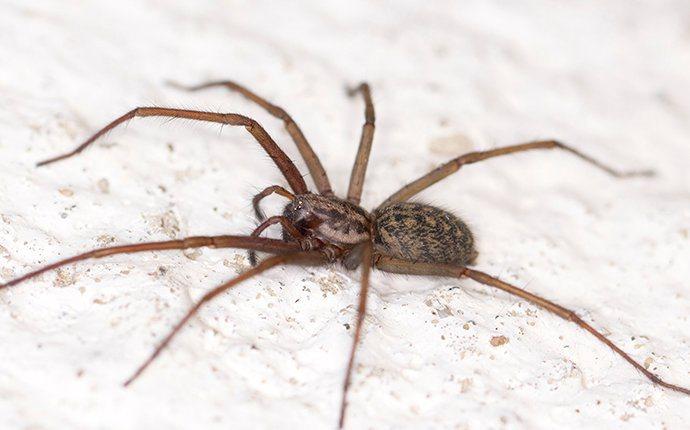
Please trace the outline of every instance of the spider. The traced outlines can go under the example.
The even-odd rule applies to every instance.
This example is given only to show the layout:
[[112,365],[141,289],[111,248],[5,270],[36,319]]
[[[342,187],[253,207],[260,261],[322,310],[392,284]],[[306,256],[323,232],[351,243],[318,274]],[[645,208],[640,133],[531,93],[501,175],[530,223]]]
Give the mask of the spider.
[[[77,155],[109,131],[136,117],[155,117],[180,118],[244,127],[269,155],[284,177],[291,190],[277,184],[266,188],[253,198],[253,208],[260,225],[249,235],[196,236],[177,240],[131,244],[97,249],[47,265],[1,285],[0,289],[13,286],[48,271],[83,260],[127,253],[207,247],[248,249],[252,267],[236,277],[209,291],[196,302],[124,384],[128,386],[156,359],[181,329],[202,306],[243,281],[279,265],[322,265],[338,262],[351,271],[361,266],[361,282],[354,334],[343,384],[338,423],[339,428],[344,427],[353,366],[366,310],[371,268],[393,273],[460,278],[465,277],[521,298],[576,324],[606,345],[655,384],[690,395],[690,389],[666,382],[648,370],[571,310],[470,267],[477,256],[472,232],[463,221],[451,213],[430,205],[408,201],[416,194],[456,172],[463,166],[500,156],[540,149],[557,149],[565,151],[617,178],[649,176],[651,171],[618,171],[557,140],[534,141],[485,151],[471,152],[455,158],[404,186],[372,211],[368,211],[359,206],[375,128],[375,114],[369,85],[365,82],[347,90],[350,97],[361,94],[365,105],[365,120],[346,198],[338,198],[332,190],[326,171],[299,127],[287,112],[243,86],[231,81],[215,81],[193,86],[172,85],[184,90],[195,91],[215,87],[224,87],[249,99],[280,120],[296,145],[313,179],[317,192],[310,191],[296,166],[256,120],[234,113],[220,113],[159,107],[138,107],[112,121],[71,152],[37,163],[43,166]],[[282,213],[266,218],[260,206],[261,199],[275,193],[289,200]],[[260,237],[265,228],[278,223],[282,228],[282,240]],[[256,251],[271,254],[259,262],[256,258]]]

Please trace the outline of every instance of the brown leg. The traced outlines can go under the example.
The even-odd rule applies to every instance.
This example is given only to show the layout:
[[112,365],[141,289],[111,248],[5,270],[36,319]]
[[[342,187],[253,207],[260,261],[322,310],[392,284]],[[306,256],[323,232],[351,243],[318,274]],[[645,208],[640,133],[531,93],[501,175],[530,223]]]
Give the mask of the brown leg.
[[71,157],[80,153],[100,137],[124,122],[137,117],[150,117],[155,116],[173,118],[179,118],[238,126],[244,126],[252,135],[268,154],[281,171],[295,193],[300,194],[307,193],[308,189],[300,173],[294,164],[278,146],[258,122],[245,116],[231,113],[227,114],[179,109],[155,107],[138,107],[119,117],[97,132],[73,151],[38,163],[38,167]]
[[280,186],[270,186],[265,189],[260,193],[255,196],[252,201],[253,206],[256,217],[260,223],[266,219],[264,214],[260,207],[260,201],[266,197],[274,193],[278,194],[291,200],[292,200],[296,197],[284,188]]
[[357,311],[357,316],[355,324],[355,331],[350,353],[346,374],[343,387],[341,404],[339,422],[339,428],[343,429],[347,405],[347,395],[349,390],[356,351],[360,340],[362,326],[366,312],[367,300],[369,285],[369,276],[371,271],[372,261],[372,243],[367,241],[362,250],[362,261],[361,284],[359,296],[359,303]]
[[263,261],[257,266],[246,271],[238,276],[206,293],[184,316],[173,328],[154,351],[148,359],[139,367],[131,377],[124,382],[125,387],[129,385],[142,374],[142,373],[153,361],[170,342],[173,338],[187,322],[203,305],[239,283],[278,265],[288,263],[295,264],[322,261],[321,253],[315,252],[310,253],[296,253],[279,255],[271,257]]
[[362,128],[362,132],[359,146],[355,162],[352,171],[347,196],[347,200],[355,204],[359,204],[361,197],[366,172],[374,134],[375,126],[375,114],[369,86],[367,83],[362,83],[358,86],[348,90],[348,95],[353,96],[359,92],[362,93],[365,103],[365,122]]
[[455,158],[408,184],[392,195],[378,207],[382,207],[407,200],[418,193],[459,170],[464,165],[474,163],[495,157],[536,149],[560,149],[571,153],[585,161],[615,177],[620,178],[639,176],[652,176],[653,172],[649,170],[637,171],[618,171],[567,145],[555,140],[544,140],[503,147],[487,151],[473,152]]
[[[262,223],[251,233],[250,237],[259,237],[264,230],[270,226],[276,224],[281,224],[285,232],[287,232],[299,245],[303,251],[308,251],[312,249],[311,241],[305,240],[303,235],[292,225],[288,219],[283,216],[274,216],[269,218]],[[257,262],[256,257],[256,252],[250,249],[249,254],[250,265],[255,266]]]
[[509,284],[482,272],[467,268],[447,265],[423,263],[414,263],[388,257],[380,256],[376,262],[376,268],[388,272],[431,276],[468,277],[479,283],[496,288],[526,300],[543,308],[563,318],[576,324],[590,333],[624,359],[654,383],[669,389],[690,395],[690,389],[679,386],[666,382],[650,372],[642,365],[608,339],[600,332],[584,321],[572,311],[543,298]]
[[144,243],[118,246],[103,248],[91,251],[58,261],[0,285],[0,290],[7,287],[13,286],[44,273],[72,263],[94,258],[101,258],[118,254],[134,253],[151,251],[184,249],[205,247],[222,248],[254,249],[264,252],[277,253],[294,252],[300,250],[299,245],[278,240],[243,236],[228,236],[215,236],[209,237],[201,236],[169,241]]
[[242,95],[260,106],[273,116],[282,120],[286,129],[292,138],[306,164],[309,171],[320,194],[325,195],[333,195],[327,175],[318,157],[310,145],[299,127],[287,112],[279,106],[274,105],[243,86],[232,81],[217,81],[204,83],[194,86],[185,86],[171,82],[170,84],[177,88],[191,91],[195,91],[213,87],[223,86]]

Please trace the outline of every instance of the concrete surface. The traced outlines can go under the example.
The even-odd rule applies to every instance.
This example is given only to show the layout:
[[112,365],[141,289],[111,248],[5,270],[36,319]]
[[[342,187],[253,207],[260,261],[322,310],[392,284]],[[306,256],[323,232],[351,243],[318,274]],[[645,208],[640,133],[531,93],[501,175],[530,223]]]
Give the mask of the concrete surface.
[[[518,155],[471,166],[418,197],[461,214],[478,234],[479,268],[577,311],[637,359],[669,381],[690,387],[690,7],[686,1],[484,2],[277,2],[97,1],[1,1],[0,8],[0,279],[5,281],[49,261],[95,247],[205,234],[248,233],[254,224],[248,199],[260,188],[284,181],[244,130],[156,119],[134,120],[76,159],[37,170],[33,163],[71,149],[93,131],[136,105],[157,105],[245,113],[259,119],[293,158],[298,155],[280,123],[243,99],[220,90],[187,95],[164,85],[167,78],[189,83],[232,77],[289,110],[315,147],[340,194],[345,191],[363,117],[362,102],[345,98],[343,87],[366,78],[372,85],[379,119],[363,203],[369,209],[410,180],[459,153],[554,136],[620,169],[653,168],[660,174],[655,179],[615,180],[566,154],[547,152]],[[199,252],[164,252],[84,262],[0,293],[0,428],[187,429],[334,428],[356,303],[358,275],[338,267],[277,269],[246,283],[209,304],[140,380],[127,390],[120,386],[190,305],[208,289],[248,267],[244,252],[204,249]],[[657,387],[579,328],[522,301],[467,281],[376,274],[351,394],[349,428],[412,429],[684,428],[690,418],[690,398]],[[280,211],[280,199],[274,199],[270,211]]]

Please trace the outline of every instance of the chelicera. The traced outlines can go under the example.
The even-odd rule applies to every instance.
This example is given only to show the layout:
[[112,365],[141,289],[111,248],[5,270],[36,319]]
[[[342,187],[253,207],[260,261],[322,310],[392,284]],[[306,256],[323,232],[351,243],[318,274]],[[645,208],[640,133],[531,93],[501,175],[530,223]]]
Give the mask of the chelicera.
[[[73,151],[39,163],[43,166],[78,154],[111,129],[135,117],[153,117],[182,118],[245,127],[271,158],[282,173],[290,189],[277,185],[270,186],[253,198],[253,207],[260,224],[250,235],[199,236],[176,240],[125,245],[103,248],[77,255],[40,268],[1,285],[0,289],[13,286],[50,270],[82,260],[126,253],[206,247],[248,249],[253,267],[205,294],[171,330],[149,357],[124,384],[129,385],[147,368],[185,324],[203,305],[239,283],[278,265],[322,265],[336,262],[351,270],[361,267],[361,286],[353,339],[343,385],[338,425],[344,427],[348,390],[366,308],[370,271],[374,268],[392,273],[460,278],[464,277],[519,297],[576,324],[605,344],[655,384],[689,395],[689,389],[666,382],[648,370],[569,309],[469,267],[477,256],[473,236],[467,225],[452,213],[429,205],[408,201],[416,194],[459,170],[462,166],[505,155],[540,149],[557,149],[565,151],[617,178],[652,175],[650,171],[619,172],[571,147],[555,140],[534,141],[485,151],[473,152],[455,158],[401,188],[371,212],[359,207],[375,126],[375,114],[369,86],[365,82],[349,90],[350,97],[361,93],[365,103],[365,120],[346,198],[335,197],[324,168],[299,127],[283,109],[270,103],[245,87],[230,81],[218,81],[191,87],[176,87],[193,91],[214,87],[224,87],[241,94],[283,121],[307,166],[317,190],[311,193],[298,169],[257,121],[242,115],[157,107],[139,107],[119,117],[100,130]],[[275,193],[289,200],[282,214],[266,218],[260,207],[261,199]],[[259,237],[265,229],[274,224],[282,225],[282,240]],[[256,251],[271,254],[257,263]]]

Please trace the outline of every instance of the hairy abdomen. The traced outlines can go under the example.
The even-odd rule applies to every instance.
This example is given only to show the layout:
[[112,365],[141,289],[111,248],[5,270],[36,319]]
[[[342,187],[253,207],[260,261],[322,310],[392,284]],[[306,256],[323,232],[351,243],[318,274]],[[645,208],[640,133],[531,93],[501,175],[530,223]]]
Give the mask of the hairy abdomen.
[[409,261],[465,265],[471,263],[477,255],[472,234],[467,225],[457,217],[448,212],[432,206],[419,203],[406,202],[391,205],[375,212],[374,236],[375,252]]

